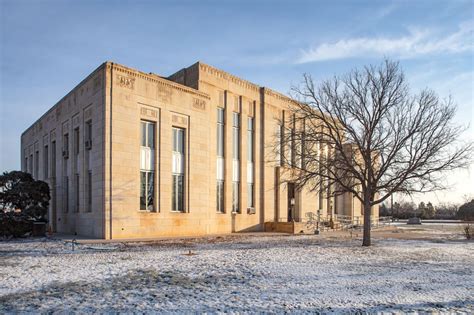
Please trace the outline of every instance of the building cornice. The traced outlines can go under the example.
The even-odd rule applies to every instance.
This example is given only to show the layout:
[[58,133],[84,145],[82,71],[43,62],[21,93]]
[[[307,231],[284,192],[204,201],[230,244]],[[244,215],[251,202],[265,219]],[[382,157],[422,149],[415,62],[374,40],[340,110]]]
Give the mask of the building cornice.
[[199,68],[199,70],[205,72],[218,78],[222,78],[223,79],[231,82],[242,87],[253,91],[258,92],[260,88],[260,86],[246,80],[240,78],[222,70],[216,68],[212,66],[205,64],[201,62],[198,62]]
[[147,73],[131,68],[116,63],[108,62],[107,67],[109,70],[112,66],[112,69],[127,75],[130,76],[135,77],[154,83],[174,89],[210,100],[210,96],[206,93],[197,90],[169,80],[155,74],[151,73]]

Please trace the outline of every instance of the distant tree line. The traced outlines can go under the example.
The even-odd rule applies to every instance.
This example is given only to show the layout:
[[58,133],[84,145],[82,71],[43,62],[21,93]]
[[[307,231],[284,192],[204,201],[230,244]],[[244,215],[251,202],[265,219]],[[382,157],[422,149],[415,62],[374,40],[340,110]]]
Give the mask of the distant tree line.
[[417,206],[414,202],[406,201],[394,202],[392,210],[385,202],[379,207],[379,216],[391,216],[400,219],[407,219],[413,217],[418,217],[422,219],[455,219],[467,221],[474,221],[474,198],[471,201],[461,204],[443,202],[435,206],[430,202],[420,202]]

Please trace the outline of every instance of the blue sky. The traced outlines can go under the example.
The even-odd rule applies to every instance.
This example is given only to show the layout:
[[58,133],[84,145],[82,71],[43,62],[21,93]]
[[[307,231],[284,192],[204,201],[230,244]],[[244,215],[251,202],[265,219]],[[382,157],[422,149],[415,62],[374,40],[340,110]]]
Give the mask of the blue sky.
[[[457,121],[465,125],[473,122],[474,92],[474,1],[204,1],[48,1],[0,0],[1,21],[0,28],[0,171],[20,168],[20,133],[100,64],[107,59],[149,72],[167,75],[200,60],[253,82],[273,88],[285,93],[301,80],[302,73],[310,73],[317,80],[346,72],[352,68],[372,63],[378,63],[386,56],[400,61],[415,92],[424,87],[434,88],[443,98],[452,95],[459,107]],[[455,201],[467,194],[474,195],[474,167],[451,175],[448,180],[454,189],[446,192],[416,198],[438,201]],[[472,126],[464,137],[474,139]]]

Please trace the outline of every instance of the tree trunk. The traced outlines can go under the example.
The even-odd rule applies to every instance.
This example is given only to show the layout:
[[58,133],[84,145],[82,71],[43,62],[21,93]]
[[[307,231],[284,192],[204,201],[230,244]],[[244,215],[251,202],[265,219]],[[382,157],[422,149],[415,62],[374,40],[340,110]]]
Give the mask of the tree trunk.
[[370,199],[366,198],[363,205],[364,209],[364,224],[363,229],[364,227],[363,234],[363,241],[362,246],[370,246],[371,244],[371,234],[370,236],[371,230],[371,212]]

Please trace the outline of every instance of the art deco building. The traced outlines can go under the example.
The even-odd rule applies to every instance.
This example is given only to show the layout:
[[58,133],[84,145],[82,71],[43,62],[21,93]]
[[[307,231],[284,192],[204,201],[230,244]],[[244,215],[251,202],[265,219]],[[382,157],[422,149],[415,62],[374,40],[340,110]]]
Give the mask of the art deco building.
[[[246,231],[261,231],[265,228],[275,228],[274,222],[302,221],[308,212],[316,213],[319,208],[322,217],[361,216],[361,205],[349,193],[335,198],[296,188],[290,183],[280,184],[281,169],[285,167],[273,153],[276,138],[292,101],[287,97],[268,88],[257,85],[205,64],[198,62],[168,77],[142,72],[111,62],[105,62],[80,83],[22,134],[21,141],[22,169],[49,183],[52,197],[49,213],[49,223],[53,231],[107,239],[213,234]],[[374,208],[374,217],[378,216],[378,210]]]

